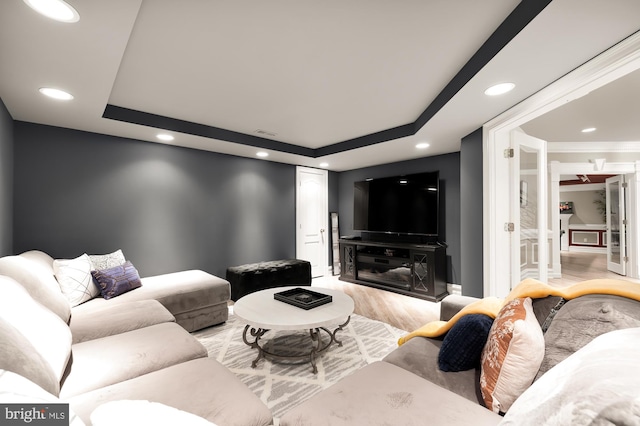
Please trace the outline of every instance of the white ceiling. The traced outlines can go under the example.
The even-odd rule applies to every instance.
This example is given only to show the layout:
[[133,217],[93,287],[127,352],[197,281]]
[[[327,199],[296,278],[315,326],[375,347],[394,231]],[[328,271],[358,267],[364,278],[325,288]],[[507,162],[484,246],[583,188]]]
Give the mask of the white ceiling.
[[[170,144],[253,158],[258,150],[269,150],[268,160],[316,167],[325,160],[331,170],[339,171],[459,151],[461,138],[504,111],[640,29],[640,3],[636,0],[554,0],[493,57],[482,54],[464,67],[515,8],[519,13],[540,1],[408,0],[401,2],[375,0],[281,1],[128,0],[96,1],[68,0],[80,13],[80,21],[74,24],[57,23],[37,14],[19,0],[0,2],[0,96],[14,119],[160,143],[153,127],[103,117],[106,108],[133,110],[160,126],[174,127],[175,140]],[[37,92],[44,85],[70,91],[76,98],[67,104],[45,98]],[[513,80],[517,89],[502,97],[490,98],[482,93],[487,86]],[[427,150],[415,150],[417,142],[431,143]],[[626,96],[631,103],[640,97]]]
[[[566,142],[583,144],[583,149],[598,145],[603,142],[614,143],[619,146],[621,142],[640,142],[640,71],[635,71],[591,92],[587,95],[577,99],[533,120],[522,126],[523,130],[529,134],[550,142]],[[594,132],[584,133],[580,131],[587,128],[596,128]]]

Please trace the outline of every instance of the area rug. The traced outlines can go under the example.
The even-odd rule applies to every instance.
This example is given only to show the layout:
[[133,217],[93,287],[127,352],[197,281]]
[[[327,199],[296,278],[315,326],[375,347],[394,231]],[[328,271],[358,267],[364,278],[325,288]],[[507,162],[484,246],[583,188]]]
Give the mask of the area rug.
[[[317,374],[313,374],[311,364],[307,362],[275,362],[262,358],[253,369],[250,365],[257,355],[257,350],[251,348],[243,342],[242,336],[245,325],[234,315],[230,314],[228,321],[222,325],[211,327],[192,334],[207,348],[210,357],[214,358],[238,376],[272,411],[276,426],[280,417],[292,408],[346,376],[372,362],[380,360],[397,347],[397,339],[407,332],[385,323],[354,314],[346,327],[335,336],[342,342],[342,347],[334,344],[317,358]],[[312,344],[307,331],[293,334],[269,331],[262,339],[269,340],[278,347],[278,351],[294,351]],[[323,339],[328,340],[327,335],[323,334]]]

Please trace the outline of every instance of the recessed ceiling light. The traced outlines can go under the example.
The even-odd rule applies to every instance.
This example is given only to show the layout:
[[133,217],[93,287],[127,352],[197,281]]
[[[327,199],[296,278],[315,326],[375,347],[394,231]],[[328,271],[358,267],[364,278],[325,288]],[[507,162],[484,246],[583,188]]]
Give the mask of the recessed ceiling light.
[[418,143],[415,147],[418,149],[425,149],[429,147],[431,145],[428,143]]
[[39,92],[46,96],[59,100],[70,100],[74,99],[74,96],[67,92],[57,89],[45,87],[39,88]]
[[269,156],[269,154],[267,152],[261,151],[256,154],[258,157],[265,158]]
[[594,131],[597,129],[594,127],[589,127],[591,128],[586,128],[581,130],[581,132],[585,133],[589,133]]
[[325,162],[323,162],[319,164],[320,167],[325,168],[329,166],[329,163]]
[[62,0],[23,0],[27,5],[37,12],[47,17],[60,22],[71,23],[77,22],[80,18],[78,12],[69,4]]
[[515,88],[515,84],[513,83],[508,82],[506,83],[502,83],[494,85],[486,89],[484,93],[489,96],[495,96],[507,93]]
[[159,140],[166,141],[171,141],[175,139],[172,135],[164,133],[160,133],[162,134],[157,134],[156,136]]

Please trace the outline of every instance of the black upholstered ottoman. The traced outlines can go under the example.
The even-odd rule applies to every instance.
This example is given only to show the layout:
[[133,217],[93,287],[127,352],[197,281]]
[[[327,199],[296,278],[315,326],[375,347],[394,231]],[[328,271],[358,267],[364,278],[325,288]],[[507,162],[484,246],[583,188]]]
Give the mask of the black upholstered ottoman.
[[228,268],[226,272],[226,279],[231,283],[231,300],[235,301],[247,294],[264,289],[285,286],[290,286],[294,285],[305,286],[311,285],[311,267],[310,262],[304,260],[292,259],[280,260],[241,265]]

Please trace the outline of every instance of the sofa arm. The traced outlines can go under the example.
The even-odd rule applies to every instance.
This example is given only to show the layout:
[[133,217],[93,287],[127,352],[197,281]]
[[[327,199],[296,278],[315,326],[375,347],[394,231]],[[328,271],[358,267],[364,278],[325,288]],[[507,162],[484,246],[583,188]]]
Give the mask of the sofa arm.
[[441,301],[440,312],[440,321],[448,321],[463,308],[473,302],[480,299],[473,297],[469,296],[453,295],[448,295]]

